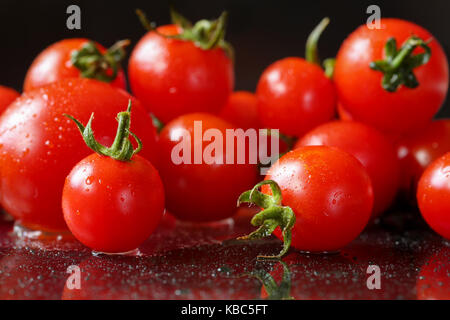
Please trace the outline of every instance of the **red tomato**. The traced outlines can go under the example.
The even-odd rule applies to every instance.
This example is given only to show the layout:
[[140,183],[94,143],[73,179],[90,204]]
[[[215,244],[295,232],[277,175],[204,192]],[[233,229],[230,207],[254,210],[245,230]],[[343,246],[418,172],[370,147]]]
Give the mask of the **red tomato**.
[[[361,233],[368,222],[373,208],[373,193],[370,178],[364,168],[358,160],[349,154],[336,148],[321,146],[309,146],[296,149],[286,154],[274,165],[270,169],[265,179],[266,183],[275,182],[281,190],[281,196],[266,184],[261,187],[262,194],[273,196],[271,201],[253,202],[265,209],[252,219],[252,224],[262,226],[259,230],[263,236],[271,233],[272,227],[278,226],[273,234],[282,239],[281,226],[285,237],[285,247],[281,253],[285,253],[286,245],[289,235],[289,228],[292,228],[292,246],[299,250],[315,252],[334,251],[343,247],[352,241]],[[251,202],[242,200],[243,194],[240,198],[240,202]],[[250,234],[248,238],[252,239],[255,235]],[[291,214],[295,216],[293,220]]]
[[[442,105],[448,89],[448,63],[444,52],[438,41],[427,31],[421,27],[407,21],[396,19],[381,19],[382,29],[369,29],[364,25],[360,27],[349,36],[342,45],[338,53],[334,73],[334,80],[337,88],[339,100],[352,115],[360,121],[370,124],[382,131],[390,133],[404,133],[415,129],[430,121]],[[401,46],[413,35],[425,41],[432,40],[428,45],[431,50],[431,59],[426,63],[411,70],[402,67],[411,61],[411,55],[407,55],[404,61],[404,65],[399,64],[400,69],[393,73],[392,81],[406,79],[410,82],[415,77],[419,85],[414,88],[407,87],[404,83],[397,87],[391,87],[391,92],[382,87],[383,72],[371,69],[371,63],[382,60],[386,58],[385,46],[389,39],[395,38],[397,47]],[[418,48],[413,51],[414,56],[424,52],[423,48]],[[407,84],[414,87],[417,83]]]
[[126,252],[135,249],[146,240],[155,229],[162,217],[164,209],[164,192],[162,183],[158,173],[149,161],[136,154],[128,163],[97,154],[93,154],[85,158],[74,167],[66,179],[63,191],[62,206],[65,221],[72,234],[81,242],[88,247],[99,252],[116,253]]
[[427,168],[419,181],[417,195],[418,204],[423,217],[425,220],[433,230],[445,238],[450,240],[450,152],[433,162],[428,168]]
[[128,69],[131,88],[136,97],[160,120],[165,123],[183,114],[195,112],[205,112],[218,113],[225,104],[234,87],[234,80],[233,63],[222,48],[218,47],[206,50],[199,47],[193,42],[165,37],[161,35],[179,35],[184,30],[176,25],[166,25],[149,32],[138,42],[131,55]]
[[418,181],[425,170],[431,163],[448,152],[450,152],[450,119],[433,121],[425,127],[412,134],[401,137],[397,143],[397,153],[400,161],[401,175],[401,188],[407,195],[411,195],[414,199]]
[[157,156],[156,131],[149,116],[140,103],[125,92],[100,81],[85,79],[67,79],[26,93],[12,103],[0,119],[0,204],[22,224],[30,228],[52,231],[67,230],[61,210],[61,198],[64,179],[76,163],[92,152],[79,137],[79,133],[69,119],[64,118],[63,114],[70,114],[84,122],[88,122],[91,112],[95,112],[95,134],[98,141],[105,145],[110,145],[114,138],[115,117],[132,99],[133,107],[132,123],[135,132],[141,139],[144,145],[141,155],[155,163]]
[[20,96],[18,92],[13,89],[4,86],[0,86],[0,113],[4,111],[16,98]]
[[[177,219],[193,221],[209,221],[220,220],[232,216],[236,210],[236,200],[239,194],[253,185],[257,179],[257,169],[255,164],[251,164],[247,161],[243,164],[238,164],[234,157],[233,164],[226,160],[226,129],[234,129],[233,125],[211,114],[195,113],[182,116],[168,123],[160,133],[160,146],[161,158],[159,170],[164,184],[167,198],[166,207]],[[223,136],[223,146],[216,149],[215,157],[217,161],[207,164],[203,156],[211,142],[200,140],[208,129],[212,129]],[[179,145],[183,141],[187,141],[187,146],[192,149],[188,155],[192,164],[185,163],[175,164],[172,155],[175,146]],[[202,126],[199,139],[195,139],[194,126],[195,121],[200,121]],[[201,164],[194,164],[196,150],[200,151]],[[238,151],[236,142],[233,149],[236,157]],[[189,151],[184,149],[183,153]],[[221,160],[222,164],[218,164]]]
[[219,116],[233,124],[238,128],[247,129],[252,128],[257,129],[261,128],[261,126],[258,117],[258,105],[256,96],[252,93],[247,91],[237,91],[230,95],[227,103],[222,109]]
[[[71,60],[71,56],[74,51],[81,50],[83,46],[90,42],[92,40],[81,38],[75,38],[62,40],[51,45],[43,51],[35,58],[26,75],[24,83],[24,91],[28,91],[57,81],[62,79],[71,78],[80,78],[80,70],[74,66]],[[125,76],[122,70],[119,70],[117,76],[111,83],[114,86],[119,88],[126,89],[126,83]],[[96,44],[101,53],[105,53],[107,51],[102,45]]]
[[354,120],[352,114],[349,113],[341,103],[338,103],[337,107],[337,111],[339,118],[340,119],[345,121],[349,121]]
[[283,133],[289,135],[299,137],[316,126],[328,121],[333,118],[335,111],[336,98],[335,91],[333,84],[325,75],[322,69],[318,66],[300,58],[291,57],[280,60],[269,66],[263,73],[258,83],[257,90],[258,108],[260,120],[264,126],[269,128],[278,129]]
[[297,142],[296,147],[312,145],[324,145],[338,148],[349,153],[359,160],[366,169],[371,179],[374,193],[374,205],[372,216],[377,217],[388,208],[394,199],[398,188],[399,167],[395,150],[392,144],[385,136],[374,129],[361,123],[349,121],[335,121],[319,126],[308,133]]

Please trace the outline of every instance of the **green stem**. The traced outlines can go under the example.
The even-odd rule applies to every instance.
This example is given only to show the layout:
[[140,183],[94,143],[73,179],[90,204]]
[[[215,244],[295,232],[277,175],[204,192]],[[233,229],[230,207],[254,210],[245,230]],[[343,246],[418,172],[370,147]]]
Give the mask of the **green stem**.
[[306,51],[305,56],[307,61],[314,64],[320,65],[320,60],[318,52],[318,42],[320,38],[321,35],[326,28],[330,22],[330,19],[326,17],[315,27],[308,37],[306,44]]
[[121,63],[126,55],[125,48],[130,45],[130,40],[126,39],[117,42],[107,50],[103,55],[100,51],[94,41],[90,41],[83,45],[80,49],[73,52],[71,56],[71,61],[74,67],[80,70],[81,77],[95,79],[105,82],[110,83],[116,78],[118,73],[121,68]]
[[[130,131],[131,100],[129,100],[127,111],[121,112],[117,115],[118,126],[115,138],[113,144],[109,148],[98,143],[95,138],[91,127],[94,114],[92,114],[86,126],[72,116],[65,114],[64,115],[74,121],[78,127],[87,146],[97,153],[121,161],[130,161],[133,155],[134,155],[141,151],[142,147],[142,143],[136,135]],[[138,147],[134,150],[129,138],[129,134],[136,140]]]
[[332,78],[333,78],[336,59],[334,58],[329,58],[324,60],[323,65],[325,71],[324,72],[327,77],[331,79]]
[[[382,86],[387,92],[394,92],[402,85],[412,89],[418,87],[419,83],[414,73],[414,69],[427,63],[428,63],[431,57],[431,49],[428,45],[431,40],[425,41],[416,36],[412,36],[402,45],[401,49],[397,49],[397,42],[395,38],[391,38],[387,41],[384,49],[385,59],[371,62],[370,64],[370,68],[383,73]],[[413,53],[417,47],[423,48],[424,52],[414,55]]]
[[[292,236],[292,229],[295,224],[296,218],[293,210],[289,207],[281,205],[282,199],[281,190],[276,182],[271,180],[265,180],[255,185],[252,189],[241,194],[236,205],[240,206],[243,203],[252,203],[264,209],[255,215],[251,220],[251,224],[259,228],[248,235],[238,238],[238,240],[247,240],[260,239],[271,235],[274,230],[278,227],[280,227],[282,231],[283,243],[283,248],[278,255],[272,256],[259,256],[259,258],[274,259],[280,259],[283,255],[287,253],[291,244]],[[259,191],[259,188],[264,185],[269,185],[271,189],[272,195],[265,194]]]
[[153,31],[166,38],[193,42],[198,47],[204,50],[209,50],[217,48],[222,48],[229,57],[231,59],[233,59],[233,48],[225,39],[226,24],[228,15],[226,11],[223,12],[217,20],[208,20],[204,19],[193,24],[187,19],[171,7],[170,14],[171,12],[172,23],[178,25],[181,29],[181,33],[174,35],[163,35],[156,30],[155,25],[148,20],[143,10],[137,9],[136,12],[141,23],[147,31]]

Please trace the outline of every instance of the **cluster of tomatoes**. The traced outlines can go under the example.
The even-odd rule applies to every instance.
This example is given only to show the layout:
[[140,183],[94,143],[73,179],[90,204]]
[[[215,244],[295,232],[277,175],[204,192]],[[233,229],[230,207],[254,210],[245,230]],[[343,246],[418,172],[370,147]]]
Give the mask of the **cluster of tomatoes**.
[[[233,49],[225,39],[226,13],[215,20],[203,20],[193,23],[172,11],[173,24],[154,28],[140,11],[139,16],[148,30],[132,51],[128,67],[128,78],[133,96],[126,91],[126,79],[121,64],[128,41],[120,41],[109,49],[87,39],[66,39],[51,45],[35,59],[26,76],[23,95],[6,88],[0,89],[0,203],[23,227],[46,232],[70,232],[85,245],[99,252],[118,253],[134,250],[154,231],[166,210],[178,219],[193,222],[208,222],[228,218],[236,212],[236,203],[252,203],[263,209],[251,219],[257,230],[244,238],[253,239],[274,234],[284,241],[282,256],[292,246],[300,250],[318,252],[338,250],[355,239],[368,224],[389,208],[399,192],[417,199],[424,218],[434,230],[446,238],[450,236],[450,120],[432,120],[444,101],[448,88],[448,63],[443,49],[428,31],[413,23],[397,19],[382,19],[380,29],[371,29],[364,25],[355,30],[343,43],[335,59],[327,59],[322,66],[317,51],[318,40],[329,21],[325,19],[314,29],[307,41],[306,58],[290,57],[274,62],[261,75],[256,92],[234,92]],[[213,128],[224,135],[227,129],[279,129],[284,154],[269,170],[265,178],[259,176],[258,165],[247,163],[173,163],[172,150],[183,138],[180,132],[194,132],[195,121],[201,121],[203,131]],[[208,147],[191,140],[191,150]],[[225,159],[226,149],[216,151],[215,157]]]

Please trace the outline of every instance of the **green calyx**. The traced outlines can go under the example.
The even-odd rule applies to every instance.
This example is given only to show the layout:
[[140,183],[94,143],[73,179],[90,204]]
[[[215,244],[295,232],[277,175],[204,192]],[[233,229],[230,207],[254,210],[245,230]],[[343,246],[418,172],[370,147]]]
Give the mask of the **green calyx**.
[[209,50],[217,48],[222,48],[231,60],[234,56],[234,52],[231,44],[225,41],[226,26],[228,14],[225,10],[220,16],[220,17],[214,20],[208,20],[204,19],[200,20],[194,24],[175,10],[172,7],[170,11],[172,23],[178,25],[182,30],[181,34],[173,35],[161,35],[156,29],[154,23],[150,23],[142,10],[138,9],[136,12],[141,22],[145,29],[156,32],[164,37],[186,41],[191,41],[198,47],[204,50]]
[[[394,92],[402,85],[403,85],[409,88],[415,88],[419,86],[419,83],[413,72],[415,68],[426,64],[430,60],[431,54],[431,49],[428,45],[429,41],[425,41],[416,36],[411,36],[401,47],[400,49],[397,49],[397,42],[395,38],[391,38],[386,42],[385,49],[385,59],[383,60],[375,61],[370,63],[370,68],[376,71],[381,71],[384,75],[382,79],[382,87],[389,92]],[[413,55],[413,51],[418,47],[425,49],[423,53]]]
[[[265,180],[255,185],[252,189],[241,194],[238,200],[238,206],[244,203],[252,203],[264,209],[254,216],[251,221],[251,224],[259,228],[248,235],[238,238],[240,240],[251,240],[264,238],[270,236],[277,227],[280,227],[282,231],[283,241],[283,248],[279,254],[275,256],[259,256],[260,258],[279,259],[288,251],[291,244],[292,236],[292,229],[296,220],[293,210],[289,207],[281,205],[282,196],[281,194],[281,190],[276,182],[271,180]],[[264,185],[269,185],[273,195],[266,195],[259,191],[259,188]]]
[[74,51],[71,56],[71,61],[74,66],[79,69],[83,78],[96,79],[105,82],[110,83],[116,78],[118,73],[121,68],[121,63],[126,55],[125,48],[130,44],[130,40],[121,40],[116,43],[104,53],[101,53],[96,44],[92,40],[83,45],[80,50]]
[[[321,66],[321,62],[318,51],[318,43],[321,36],[330,22],[330,18],[326,17],[321,20],[321,21],[313,30],[310,34],[307,39],[306,46],[305,57],[308,62]],[[325,74],[328,78],[332,78],[334,72],[335,58],[329,58],[324,60],[322,66],[325,70]]]
[[[142,150],[142,143],[136,135],[129,130],[130,128],[131,100],[129,100],[127,111],[120,112],[117,115],[118,126],[116,136],[113,143],[109,148],[100,144],[95,139],[91,125],[94,117],[93,112],[86,126],[83,126],[80,121],[69,115],[64,115],[74,121],[78,127],[87,146],[100,155],[107,156],[120,161],[129,161],[136,154]],[[138,147],[134,150],[130,140],[129,139],[129,134],[137,141]]]
[[282,265],[283,271],[283,275],[280,283],[277,283],[270,273],[262,269],[258,269],[248,274],[250,276],[255,278],[259,280],[263,286],[268,296],[267,299],[270,300],[291,300],[295,299],[291,295],[291,274],[289,269],[285,262],[279,261]]

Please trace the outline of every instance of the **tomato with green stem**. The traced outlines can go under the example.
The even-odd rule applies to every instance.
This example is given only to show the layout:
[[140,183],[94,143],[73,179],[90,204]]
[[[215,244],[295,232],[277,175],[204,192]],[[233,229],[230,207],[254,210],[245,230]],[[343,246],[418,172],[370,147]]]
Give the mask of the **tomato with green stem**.
[[59,81],[41,88],[27,92],[13,102],[0,118],[0,203],[20,224],[31,229],[59,232],[68,230],[61,211],[61,197],[65,178],[75,164],[92,152],[80,139],[70,120],[63,117],[65,112],[83,121],[87,121],[93,111],[96,115],[96,136],[99,142],[107,145],[112,143],[114,136],[114,118],[131,99],[134,107],[132,117],[134,130],[144,144],[141,155],[156,164],[158,159],[156,132],[149,115],[139,102],[123,90],[119,90],[106,83],[89,79],[74,78]]
[[[177,219],[191,221],[204,222],[221,220],[232,216],[236,212],[235,201],[239,194],[253,185],[257,180],[258,173],[256,162],[252,164],[249,160],[249,154],[247,150],[238,150],[238,143],[233,143],[233,159],[228,159],[232,152],[227,149],[227,129],[235,129],[234,125],[212,114],[200,113],[194,113],[181,116],[168,123],[161,132],[159,139],[161,158],[159,169],[165,187],[167,200],[167,208]],[[213,144],[219,143],[215,136],[211,136],[206,140],[207,134],[215,133],[223,138],[223,143],[212,149]],[[246,152],[243,163],[238,163],[237,158],[239,152]],[[243,138],[243,133],[237,136]]]
[[[67,177],[63,188],[62,203],[63,214],[68,227],[74,236],[85,245],[96,251],[108,253],[123,253],[135,249],[147,239],[157,226],[163,215],[164,209],[164,192],[162,182],[157,171],[149,161],[138,155],[142,148],[142,142],[130,129],[131,99],[127,111],[118,113],[117,117],[118,125],[116,136],[112,144],[109,148],[97,142],[94,136],[92,127],[93,113],[86,127],[72,116],[66,115],[75,122],[78,127],[87,146],[96,152],[82,160],[72,169]],[[129,134],[136,140],[138,147],[134,150],[129,138]]]
[[291,57],[280,60],[272,64],[264,71],[259,80],[256,92],[258,100],[258,111],[261,123],[267,128],[278,129],[284,134],[292,136],[299,137],[316,126],[332,119],[335,113],[336,97],[334,85],[321,68],[317,52],[317,43],[320,36],[329,22],[326,17],[313,31],[307,41],[306,59]]
[[425,220],[433,230],[445,238],[450,240],[450,151],[432,163],[425,171],[419,181],[417,192],[417,199],[420,211]]
[[348,121],[334,121],[322,125],[312,130],[302,137],[297,143],[295,147],[299,147],[311,145],[323,145],[338,148],[349,153],[359,160],[366,169],[371,179],[374,193],[374,205],[372,217],[375,218],[383,213],[392,203],[398,191],[399,179],[399,165],[395,149],[391,141],[381,133],[375,129],[358,122]]
[[81,77],[95,79],[105,82],[110,83],[114,86],[122,89],[126,89],[126,83],[125,76],[120,64],[125,57],[125,47],[129,45],[129,40],[123,40],[114,44],[111,48],[107,49],[91,40],[83,38],[75,38],[71,39],[65,39],[51,45],[43,51],[37,56],[28,70],[24,82],[24,91],[29,91],[60,80],[70,78],[77,78]]
[[14,100],[20,96],[18,92],[11,88],[3,86],[0,86],[0,113],[4,111]]
[[309,146],[296,149],[281,157],[277,163],[270,168],[264,180],[256,185],[250,190],[245,192],[239,197],[238,204],[245,203],[255,204],[264,210],[254,216],[251,223],[259,228],[252,233],[239,239],[257,239],[266,237],[273,233],[284,242],[283,250],[277,255],[265,258],[278,258],[284,255],[291,245],[298,250],[313,252],[331,252],[342,248],[353,240],[363,231],[369,220],[373,207],[373,192],[370,177],[360,162],[351,155],[339,149],[323,146]]
[[413,23],[398,19],[380,19],[381,28],[375,29],[370,29],[365,25],[360,26],[342,44],[337,55],[333,79],[336,85],[339,100],[350,114],[357,120],[371,125],[384,132],[391,134],[401,134],[413,131],[430,121],[442,105],[448,90],[448,63],[445,53],[437,40],[425,29]]
[[429,123],[428,125],[411,134],[400,137],[396,143],[397,153],[399,159],[401,171],[401,190],[409,200],[416,198],[417,185],[420,178],[425,170],[431,163],[450,151],[450,119],[440,119]]
[[162,122],[166,123],[181,115],[196,112],[218,113],[225,104],[233,89],[234,83],[234,77],[231,45],[224,40],[226,19],[226,12],[215,21],[201,20],[193,24],[172,10],[172,18],[173,24],[154,28],[146,20],[142,12],[138,11],[148,31],[137,44],[131,55],[128,70],[131,89],[138,99]]

